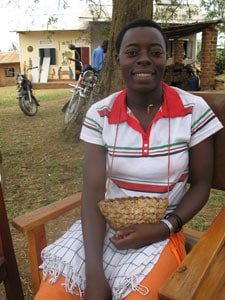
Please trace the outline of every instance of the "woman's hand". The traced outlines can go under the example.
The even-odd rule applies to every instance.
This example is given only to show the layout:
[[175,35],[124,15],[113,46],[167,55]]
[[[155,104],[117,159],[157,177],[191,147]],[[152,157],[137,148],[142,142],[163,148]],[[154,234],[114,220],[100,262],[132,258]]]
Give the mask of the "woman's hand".
[[112,300],[112,296],[110,287],[104,275],[102,276],[95,276],[92,280],[88,280],[85,292],[85,300]]
[[130,249],[137,249],[153,243],[156,242],[163,240],[169,237],[169,231],[166,225],[162,223],[158,222],[160,223],[152,224],[138,224],[128,227],[128,228],[116,231],[116,234],[110,238],[110,240],[114,245],[117,249],[121,250]]

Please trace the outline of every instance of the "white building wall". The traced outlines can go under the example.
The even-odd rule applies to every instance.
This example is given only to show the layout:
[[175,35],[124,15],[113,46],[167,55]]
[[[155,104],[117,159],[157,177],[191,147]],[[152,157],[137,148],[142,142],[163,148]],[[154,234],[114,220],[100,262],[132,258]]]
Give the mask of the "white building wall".
[[[69,78],[69,75],[66,76],[66,72],[67,74],[69,65],[74,71],[74,63],[68,60],[68,56],[74,57],[74,53],[68,47],[69,44],[74,44],[78,47],[86,47],[90,48],[90,41],[89,36],[87,32],[79,31],[67,30],[63,31],[53,31],[49,32],[45,31],[20,32],[19,35],[20,51],[21,55],[20,59],[21,71],[23,72],[24,68],[27,68],[34,61],[39,57],[39,49],[55,48],[56,61],[55,65],[50,65],[48,75],[49,73],[48,79],[57,79],[57,72],[59,67],[61,66],[64,75],[64,79]],[[91,49],[89,49],[89,61],[91,61]],[[38,66],[40,71],[41,71],[41,66]]]

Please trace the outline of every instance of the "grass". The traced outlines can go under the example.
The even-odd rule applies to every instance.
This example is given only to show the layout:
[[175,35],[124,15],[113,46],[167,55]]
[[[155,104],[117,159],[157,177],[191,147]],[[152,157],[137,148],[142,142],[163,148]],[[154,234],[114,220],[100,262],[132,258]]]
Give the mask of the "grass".
[[[16,97],[15,87],[5,87],[0,89],[0,150],[3,156],[5,179],[5,199],[9,220],[26,212],[55,201],[82,189],[82,170],[83,158],[82,143],[72,143],[65,139],[64,134],[64,115],[61,110],[68,98],[69,93],[69,89],[51,90],[36,90],[35,94],[41,105],[36,116],[32,117],[25,116],[19,108]],[[201,230],[205,230],[225,204],[225,192],[222,191],[212,190],[209,201],[202,211],[189,222],[187,226]],[[25,295],[25,299],[29,300],[33,299],[32,290],[27,252],[24,246],[26,242],[25,237],[17,232],[13,227],[11,229]],[[56,222],[49,229],[49,240],[54,239],[55,235],[59,234],[69,226],[67,222],[73,222],[77,216],[73,211],[72,214],[66,217],[62,221]],[[0,299],[5,300],[2,287],[0,287]]]
[[[1,92],[0,90],[1,97],[0,104],[0,108],[5,108],[17,105],[18,100],[17,99],[17,90],[16,86],[12,86],[10,87],[1,87]],[[69,93],[67,89],[56,89],[58,90],[52,89],[46,90],[42,89],[44,90],[39,90],[35,91],[34,89],[34,94],[37,98],[38,100],[43,101],[51,101],[55,99],[59,99],[65,97],[66,94],[69,95]]]
[[[51,202],[72,192],[81,189],[82,163],[82,148],[81,144],[74,144],[66,141],[63,134],[64,126],[64,115],[61,110],[62,107],[68,98],[68,92],[66,89],[62,90],[40,90],[36,91],[37,96],[41,104],[38,113],[35,117],[28,117],[21,112],[15,99],[12,99],[11,88],[0,88],[0,100],[4,97],[4,108],[0,108],[1,112],[0,141],[0,149],[3,155],[6,185],[5,186],[5,192],[9,218],[12,218],[26,211]],[[42,95],[42,101],[39,96]]]
[[[82,182],[82,170],[83,158],[82,143],[74,143],[67,141],[64,136],[64,115],[61,110],[63,106],[67,101],[70,94],[69,89],[35,90],[35,94],[41,105],[36,116],[32,117],[26,116],[19,108],[16,97],[16,91],[15,87],[4,87],[0,89],[0,150],[3,156],[4,178],[5,186],[4,190],[7,212],[10,224],[12,218],[65,197],[73,193],[81,190]],[[28,256],[25,245],[26,241],[25,237],[17,232],[14,228],[11,228],[12,235],[21,277],[25,298],[29,300],[33,299]],[[52,224],[49,229],[49,240],[53,239],[62,233],[77,218],[79,211],[71,214],[60,221]],[[0,289],[0,299],[5,300],[4,290],[1,284]]]

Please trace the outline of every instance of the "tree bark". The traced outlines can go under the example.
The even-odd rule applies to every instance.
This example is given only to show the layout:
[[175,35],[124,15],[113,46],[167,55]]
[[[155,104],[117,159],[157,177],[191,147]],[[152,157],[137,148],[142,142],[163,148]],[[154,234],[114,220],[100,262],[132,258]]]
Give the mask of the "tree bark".
[[71,120],[65,129],[65,135],[70,139],[76,142],[79,141],[80,130],[86,113],[91,104],[103,98],[112,93],[120,90],[124,88],[124,83],[120,72],[115,59],[115,44],[116,38],[120,30],[129,22],[139,18],[152,18],[153,14],[153,0],[113,0],[113,10],[110,34],[109,39],[109,43],[107,52],[104,64],[98,79],[98,83],[94,89],[91,95],[90,99],[82,108],[80,112],[78,117]]

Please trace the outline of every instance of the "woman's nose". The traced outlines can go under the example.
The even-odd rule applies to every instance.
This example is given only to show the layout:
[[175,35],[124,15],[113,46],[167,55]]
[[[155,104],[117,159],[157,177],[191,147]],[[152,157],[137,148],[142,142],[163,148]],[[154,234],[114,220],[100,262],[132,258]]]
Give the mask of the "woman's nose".
[[145,63],[150,64],[151,62],[151,61],[148,51],[141,51],[139,54],[138,63],[143,63],[147,64]]

